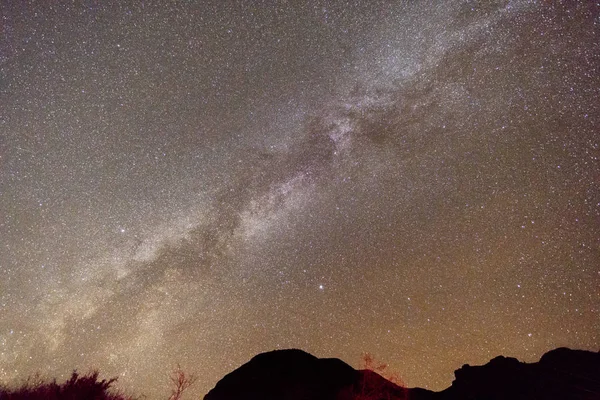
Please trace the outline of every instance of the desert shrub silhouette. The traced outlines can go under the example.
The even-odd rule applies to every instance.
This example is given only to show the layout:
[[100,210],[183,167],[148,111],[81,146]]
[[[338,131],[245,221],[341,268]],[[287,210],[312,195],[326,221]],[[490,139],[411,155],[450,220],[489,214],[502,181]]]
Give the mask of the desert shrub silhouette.
[[179,363],[169,377],[171,382],[172,389],[171,394],[168,400],[180,400],[184,392],[197,381],[197,376],[193,374],[186,374],[182,369]]
[[352,399],[355,400],[399,400],[408,399],[408,392],[398,374],[388,370],[388,365],[383,363],[377,362],[371,354],[364,352],[362,356],[361,375],[354,389]]
[[117,378],[106,380],[98,380],[99,373],[95,371],[85,375],[81,375],[74,371],[69,379],[62,384],[58,384],[55,379],[50,382],[45,382],[38,376],[28,379],[21,387],[14,389],[10,389],[6,387],[0,387],[0,400],[110,400],[135,400],[133,398],[111,389],[111,385],[116,382]]

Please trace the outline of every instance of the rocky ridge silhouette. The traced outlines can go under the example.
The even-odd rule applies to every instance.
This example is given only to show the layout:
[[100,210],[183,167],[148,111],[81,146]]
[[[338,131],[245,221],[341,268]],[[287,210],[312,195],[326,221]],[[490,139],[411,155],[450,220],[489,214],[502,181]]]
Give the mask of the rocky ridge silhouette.
[[558,348],[543,355],[538,363],[524,363],[514,358],[500,356],[481,366],[464,365],[455,372],[455,379],[450,387],[440,392],[435,392],[420,388],[403,388],[369,370],[356,370],[339,359],[331,358],[320,359],[299,349],[278,350],[260,354],[221,379],[211,391],[205,396],[204,400],[377,400],[476,400],[525,399],[600,400],[600,352]]

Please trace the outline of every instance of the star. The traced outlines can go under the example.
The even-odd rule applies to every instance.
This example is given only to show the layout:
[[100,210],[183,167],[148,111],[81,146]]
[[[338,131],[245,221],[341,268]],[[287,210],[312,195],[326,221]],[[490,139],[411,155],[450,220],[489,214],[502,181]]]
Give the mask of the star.
[[0,302],[3,322],[0,326],[0,385],[16,383],[38,372],[51,378],[97,367],[103,377],[121,376],[123,388],[140,396],[166,392],[162,378],[173,364],[202,377],[189,396],[200,398],[226,374],[261,352],[279,348],[302,348],[321,358],[338,357],[356,367],[360,352],[373,352],[409,385],[443,390],[461,363],[483,364],[501,353],[531,362],[558,345],[598,350],[598,214],[597,169],[600,123],[598,105],[597,6],[584,1],[549,5],[519,0],[482,6],[451,0],[435,7],[423,2],[305,0],[261,6],[254,2],[101,2],[92,6],[9,0],[3,2],[2,73],[0,88]]

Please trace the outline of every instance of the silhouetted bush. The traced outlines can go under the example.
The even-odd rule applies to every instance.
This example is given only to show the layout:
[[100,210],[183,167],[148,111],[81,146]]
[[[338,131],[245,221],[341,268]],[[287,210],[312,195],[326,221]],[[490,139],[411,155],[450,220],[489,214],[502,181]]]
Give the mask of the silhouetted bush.
[[194,384],[197,379],[196,375],[190,374],[186,374],[181,368],[179,364],[177,366],[170,376],[170,379],[172,387],[172,391],[170,396],[167,400],[180,400],[183,394],[188,388]]
[[388,371],[388,365],[376,361],[373,356],[368,353],[363,353],[362,357],[361,374],[353,393],[352,400],[402,400],[408,398],[408,393],[403,382],[397,373]]
[[59,384],[54,380],[50,382],[45,382],[38,376],[28,379],[20,388],[14,389],[10,389],[6,387],[0,387],[0,400],[110,400],[134,400],[133,398],[116,391],[111,390],[111,386],[117,379],[115,378],[107,380],[98,380],[99,373],[95,371],[85,375],[79,375],[75,370],[66,382]]

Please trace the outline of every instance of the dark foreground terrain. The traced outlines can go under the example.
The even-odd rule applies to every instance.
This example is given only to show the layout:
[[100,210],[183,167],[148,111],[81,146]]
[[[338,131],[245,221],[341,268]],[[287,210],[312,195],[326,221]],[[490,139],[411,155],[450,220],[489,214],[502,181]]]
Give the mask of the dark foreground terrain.
[[[516,359],[499,356],[482,366],[465,365],[455,371],[455,379],[450,387],[440,392],[434,392],[419,388],[404,388],[368,369],[356,370],[339,359],[320,359],[301,350],[294,349],[273,351],[257,355],[248,362],[226,376],[205,396],[204,400],[401,400],[501,400],[539,399],[550,400],[600,400],[600,352],[595,352],[558,348],[543,355],[539,362],[527,364]],[[111,385],[116,380],[98,380],[98,373],[80,375],[75,372],[65,383],[49,382],[31,379],[20,388],[12,389],[0,386],[0,400],[132,400],[133,398],[111,390]],[[169,400],[181,400],[183,391],[190,383],[180,370],[174,381],[176,387]]]
[[527,364],[516,359],[499,356],[482,366],[465,365],[455,371],[455,379],[450,387],[440,392],[435,392],[418,388],[404,388],[389,381],[369,370],[356,370],[339,359],[320,359],[300,350],[281,350],[260,354],[225,377],[205,396],[204,400],[269,400],[274,399],[299,400],[303,399],[322,400],[369,400],[408,399],[415,400],[536,399],[557,400],[575,399],[600,400],[600,353],[562,348],[558,348],[543,355],[539,362]]

